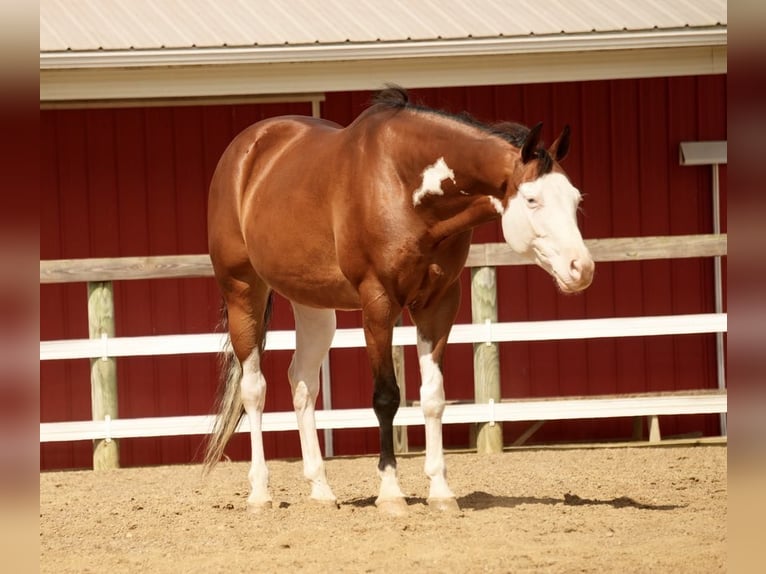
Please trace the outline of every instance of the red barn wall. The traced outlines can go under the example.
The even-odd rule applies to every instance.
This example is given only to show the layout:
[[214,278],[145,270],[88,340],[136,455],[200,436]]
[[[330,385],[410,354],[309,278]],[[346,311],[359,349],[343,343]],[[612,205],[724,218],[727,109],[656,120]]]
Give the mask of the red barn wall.
[[[42,111],[41,259],[192,254],[206,252],[205,210],[208,184],[220,154],[237,131],[260,119],[285,113],[310,114],[310,104],[270,104]],[[586,197],[580,223],[585,238],[709,233],[712,229],[710,168],[678,166],[678,146],[681,141],[726,139],[726,76],[692,77],[411,90],[412,99],[454,112],[468,111],[483,121],[516,120],[530,125],[544,120],[544,139],[551,143],[566,122],[573,127],[573,144],[564,168]],[[504,398],[561,396],[709,388],[716,387],[715,342],[711,334],[557,342],[505,343],[501,345],[502,394]],[[514,321],[713,312],[713,262],[707,258],[669,261],[599,263],[594,283],[584,295],[563,296],[540,268],[506,267],[498,269],[499,321]],[[205,414],[210,412],[217,384],[216,359],[210,355],[118,359],[119,412],[122,418]],[[115,282],[115,308],[117,336],[211,332],[217,322],[219,299],[213,279],[167,280]],[[41,362],[41,421],[90,419],[89,361],[85,360]],[[40,285],[42,340],[88,337],[85,285]],[[370,406],[372,383],[364,350],[331,350],[333,408]],[[121,440],[121,462],[124,466],[199,461],[202,436]],[[630,420],[548,422],[532,439],[538,442],[628,438],[632,429]],[[452,345],[444,358],[447,399],[469,399],[473,396],[472,346]],[[291,352],[270,352],[263,365],[269,383],[267,411],[291,410],[286,372]],[[90,442],[41,444],[41,468],[87,467],[92,463]],[[327,93],[322,116],[346,125],[369,103],[370,92]],[[334,431],[335,454],[377,452],[377,429]],[[709,436],[719,432],[717,416],[663,417],[664,435],[698,432]],[[298,433],[265,433],[268,457],[299,457]],[[407,400],[417,400],[419,380],[415,349],[406,349]],[[271,329],[293,329],[288,303],[277,297]],[[469,425],[447,425],[444,443],[456,447],[468,445]],[[476,230],[474,242],[502,242],[499,224],[488,224]],[[234,438],[227,453],[236,460],[249,457],[249,440],[241,434]],[[467,271],[463,275],[464,299],[457,322],[471,322]],[[360,326],[360,313],[338,313],[338,328]],[[514,440],[526,425],[504,424],[506,440]],[[411,446],[423,445],[422,428],[409,429]],[[722,205],[725,210],[726,168],[721,169]]]

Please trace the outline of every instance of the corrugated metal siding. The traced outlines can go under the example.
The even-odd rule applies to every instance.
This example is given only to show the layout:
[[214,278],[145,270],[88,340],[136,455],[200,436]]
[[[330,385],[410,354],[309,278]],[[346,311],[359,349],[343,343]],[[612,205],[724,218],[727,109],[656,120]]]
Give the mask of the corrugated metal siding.
[[[42,111],[42,162],[41,259],[56,258],[200,253],[206,250],[205,211],[207,184],[220,154],[237,131],[262,117],[287,113],[310,114],[309,104],[101,110]],[[483,120],[512,119],[530,124],[545,120],[544,139],[552,142],[563,123],[571,123],[574,135],[571,156],[563,163],[573,181],[587,195],[581,224],[585,238],[710,232],[710,169],[678,166],[678,144],[685,140],[726,139],[726,76],[608,81],[541,85],[412,90],[413,98],[456,112],[467,110]],[[712,334],[606,340],[501,344],[503,397],[533,397],[715,388],[715,348]],[[713,310],[712,261],[693,260],[601,263],[592,287],[582,296],[560,296],[543,270],[508,266],[498,271],[500,321],[708,312]],[[213,357],[122,358],[118,363],[121,416],[132,417],[209,413],[218,379]],[[117,335],[168,334],[209,331],[217,321],[218,295],[211,279],[116,282],[115,286]],[[41,363],[41,421],[89,419],[88,361],[59,361]],[[84,285],[45,285],[41,287],[41,339],[76,338],[88,336]],[[332,350],[333,406],[339,408],[369,406],[373,387],[364,351]],[[123,465],[185,462],[198,457],[200,438],[126,439],[121,443]],[[533,437],[537,441],[626,438],[632,433],[630,420],[550,422]],[[451,346],[444,361],[447,399],[471,399],[473,392],[471,345]],[[267,410],[291,410],[286,373],[290,352],[271,352],[263,364],[269,384]],[[90,466],[89,443],[41,445],[41,468]],[[346,125],[368,104],[370,93],[327,93],[322,116]],[[334,432],[335,453],[347,454],[378,451],[377,429]],[[717,416],[664,417],[662,433],[718,433]],[[299,456],[298,433],[266,433],[267,457]],[[407,400],[417,400],[419,383],[415,350],[407,348]],[[292,329],[293,323],[288,304],[277,297],[272,329]],[[445,426],[446,445],[466,446],[469,425]],[[228,454],[236,459],[249,458],[249,440],[243,434],[234,438]],[[499,224],[478,228],[475,242],[502,241]],[[464,299],[457,321],[471,322],[467,272],[463,275]],[[360,313],[338,313],[338,327],[359,327]],[[505,424],[506,440],[516,439],[525,425]],[[411,445],[423,445],[422,428],[409,429]],[[726,198],[726,169],[721,172],[723,206]]]
[[727,0],[667,0],[661,3],[626,0],[550,0],[543,2],[532,0],[515,0],[512,4],[502,0],[443,0],[439,2],[410,2],[391,0],[384,5],[374,0],[326,0],[320,5],[313,0],[260,0],[256,3],[237,0],[194,0],[157,2],[149,0],[93,0],[73,2],[66,0],[40,0],[40,52],[116,50],[304,45],[488,38],[691,28],[725,25]]

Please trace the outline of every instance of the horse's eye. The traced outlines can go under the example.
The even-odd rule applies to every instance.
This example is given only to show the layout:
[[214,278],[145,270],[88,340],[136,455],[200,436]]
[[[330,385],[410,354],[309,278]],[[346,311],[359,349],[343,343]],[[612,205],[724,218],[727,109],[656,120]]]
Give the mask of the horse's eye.
[[533,207],[537,206],[537,201],[534,197],[530,197],[526,199],[527,204],[529,207]]

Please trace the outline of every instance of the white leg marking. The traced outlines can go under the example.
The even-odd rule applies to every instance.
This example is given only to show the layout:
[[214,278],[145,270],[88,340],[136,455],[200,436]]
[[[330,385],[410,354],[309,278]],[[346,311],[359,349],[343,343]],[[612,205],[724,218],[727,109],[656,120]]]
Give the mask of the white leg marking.
[[405,500],[405,496],[399,485],[396,469],[388,465],[384,470],[379,471],[381,482],[379,495],[375,502],[380,512],[393,516],[405,516],[407,513],[407,504]]
[[401,499],[405,497],[399,485],[396,469],[388,465],[383,471],[379,471],[379,474],[381,481],[379,496],[377,502],[379,503],[384,500]]
[[430,479],[429,499],[437,499],[454,498],[454,494],[449,487],[446,480],[446,467],[443,454],[442,425],[441,419],[445,404],[445,397],[443,385],[443,377],[439,367],[432,359],[432,343],[422,339],[418,332],[417,347],[421,373],[420,399],[425,420],[426,449],[425,472]]
[[288,373],[293,395],[293,403],[296,414],[304,466],[304,475],[311,485],[311,498],[322,502],[335,503],[336,499],[327,481],[325,469],[317,434],[315,418],[315,404],[320,388],[319,374],[322,361],[330,346],[336,327],[336,318],[334,310],[316,309],[293,304],[296,327],[296,348]]
[[268,486],[269,475],[265,460],[262,436],[262,415],[265,403],[266,389],[266,382],[260,368],[259,350],[255,349],[242,364],[243,373],[241,383],[241,396],[250,424],[252,462],[248,476],[251,487],[248,503],[252,508],[268,507],[271,503],[271,497]]
[[414,206],[418,206],[424,197],[430,194],[437,195],[443,195],[444,192],[441,186],[443,179],[449,179],[455,184],[455,179],[453,170],[447,165],[443,157],[440,157],[435,163],[425,168],[422,174],[422,182],[419,188],[414,191],[412,197]]

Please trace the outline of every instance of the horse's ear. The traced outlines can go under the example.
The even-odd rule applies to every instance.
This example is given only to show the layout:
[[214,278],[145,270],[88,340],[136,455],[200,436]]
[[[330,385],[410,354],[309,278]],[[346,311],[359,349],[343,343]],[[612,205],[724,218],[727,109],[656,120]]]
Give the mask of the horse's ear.
[[558,162],[562,161],[566,156],[569,150],[570,136],[571,131],[569,125],[566,124],[561,134],[554,142],[549,150],[549,154]]
[[542,127],[542,122],[538,122],[528,133],[524,141],[521,152],[522,163],[526,164],[534,157],[540,138],[540,134]]

